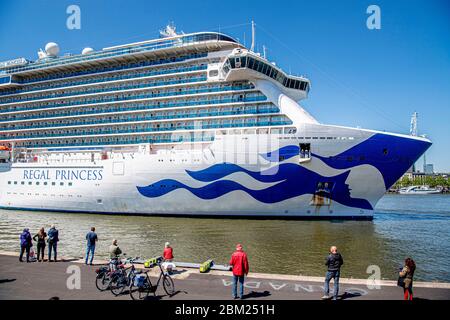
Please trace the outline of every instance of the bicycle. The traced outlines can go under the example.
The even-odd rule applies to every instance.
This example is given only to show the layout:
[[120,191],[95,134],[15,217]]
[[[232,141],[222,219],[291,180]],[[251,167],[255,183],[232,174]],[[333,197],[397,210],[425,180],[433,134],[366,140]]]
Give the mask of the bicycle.
[[150,265],[149,268],[152,268],[156,266],[160,267],[160,274],[158,279],[155,285],[153,285],[148,274],[151,270],[148,270],[134,277],[129,289],[131,298],[134,300],[141,300],[147,298],[151,292],[156,296],[156,291],[162,279],[163,288],[167,295],[172,296],[175,291],[174,283],[171,277],[163,269],[161,265],[162,259],[161,257],[157,262]]
[[95,284],[98,290],[101,291],[105,291],[109,289],[110,284],[111,276],[117,268],[119,261],[118,259],[111,259],[108,264],[108,266],[103,266],[96,270],[95,271],[97,275],[96,276]]
[[[116,271],[111,274],[111,278],[109,284],[109,288],[113,295],[118,296],[122,294],[126,287],[130,286],[134,278],[138,274],[142,271],[137,271],[133,263],[137,258],[133,259],[128,257],[123,263],[119,265]],[[131,266],[127,268],[124,266],[129,263],[131,263]]]

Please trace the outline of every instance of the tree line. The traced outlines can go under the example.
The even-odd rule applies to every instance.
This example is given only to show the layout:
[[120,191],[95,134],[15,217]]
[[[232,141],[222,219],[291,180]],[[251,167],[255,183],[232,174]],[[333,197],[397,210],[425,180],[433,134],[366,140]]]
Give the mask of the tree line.
[[395,189],[412,186],[415,185],[427,185],[431,187],[437,187],[450,188],[450,179],[448,179],[448,177],[440,175],[428,175],[419,177],[415,177],[412,179],[405,175],[398,181],[396,183],[393,187]]

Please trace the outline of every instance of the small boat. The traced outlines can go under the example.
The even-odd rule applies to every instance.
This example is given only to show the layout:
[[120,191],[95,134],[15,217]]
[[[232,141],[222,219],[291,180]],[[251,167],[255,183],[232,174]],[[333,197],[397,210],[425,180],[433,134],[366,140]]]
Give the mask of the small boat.
[[423,186],[425,185],[421,186],[413,186],[402,188],[399,190],[399,194],[417,194],[421,195],[426,194],[437,194],[442,193],[442,190],[434,188],[430,188],[429,186]]

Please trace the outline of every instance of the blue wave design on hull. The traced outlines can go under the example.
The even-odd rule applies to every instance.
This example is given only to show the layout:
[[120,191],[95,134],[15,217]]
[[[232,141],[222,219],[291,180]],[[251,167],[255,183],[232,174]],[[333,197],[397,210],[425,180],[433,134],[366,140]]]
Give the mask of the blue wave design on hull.
[[[350,189],[345,182],[352,167],[365,164],[370,165],[379,170],[383,177],[386,189],[390,188],[407,169],[431,146],[430,142],[417,140],[399,136],[376,133],[365,141],[335,155],[327,157],[313,154],[313,157],[321,160],[331,168],[348,171],[333,177],[324,177],[300,165],[289,163],[284,163],[261,172],[254,172],[235,164],[227,163],[217,164],[202,170],[196,171],[185,170],[195,180],[212,183],[198,188],[191,187],[172,179],[165,179],[144,187],[137,187],[138,191],[143,195],[150,198],[160,197],[177,189],[185,189],[200,198],[206,200],[216,199],[230,192],[240,190],[245,192],[257,200],[264,203],[274,203],[306,194],[312,194],[316,192],[318,182],[327,182],[333,184],[332,199],[345,206],[373,210],[372,206],[366,199],[354,198],[350,197]],[[267,183],[280,182],[263,190],[253,190],[245,187],[233,181],[227,180],[215,181],[237,172],[243,172],[260,182]],[[271,162],[278,162],[281,155],[285,160],[297,155],[300,148],[296,145],[288,145],[260,156]]]
[[432,144],[429,142],[417,140],[406,137],[377,133],[372,136],[363,142],[354,146],[347,150],[334,156],[325,157],[315,154],[312,155],[321,160],[329,166],[335,169],[350,169],[357,165],[369,164],[379,170],[383,177],[387,191],[418,159]]
[[259,172],[251,171],[234,164],[224,163],[214,165],[204,170],[187,172],[190,176],[199,181],[208,182],[219,179],[236,172],[242,172],[246,173],[258,181],[267,183],[280,181],[277,184],[261,190],[256,190],[250,189],[234,181],[228,180],[224,180],[216,181],[202,187],[196,188],[188,186],[174,179],[165,179],[144,187],[137,187],[138,191],[144,196],[151,198],[159,197],[178,189],[186,189],[196,196],[204,200],[210,200],[218,198],[230,192],[240,190],[245,192],[260,202],[269,204],[275,203],[306,194],[315,194],[317,187],[317,182],[322,181],[327,182],[334,186],[332,192],[332,196],[333,200],[338,202],[342,205],[364,209],[373,210],[371,205],[366,199],[351,198],[349,187],[345,182],[350,172],[350,170],[338,175],[330,177],[325,177],[296,164],[291,163],[287,163]]
[[280,148],[280,149],[266,153],[260,155],[266,160],[272,162],[279,162],[281,156],[285,160],[299,155],[300,147],[297,145],[288,145],[286,146]]

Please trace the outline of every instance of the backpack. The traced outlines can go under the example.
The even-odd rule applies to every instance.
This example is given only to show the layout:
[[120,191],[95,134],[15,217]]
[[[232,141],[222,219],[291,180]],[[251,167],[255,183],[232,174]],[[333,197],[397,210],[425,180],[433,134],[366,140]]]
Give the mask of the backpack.
[[29,261],[32,262],[36,262],[37,260],[35,252],[33,248],[31,247],[29,255]]

